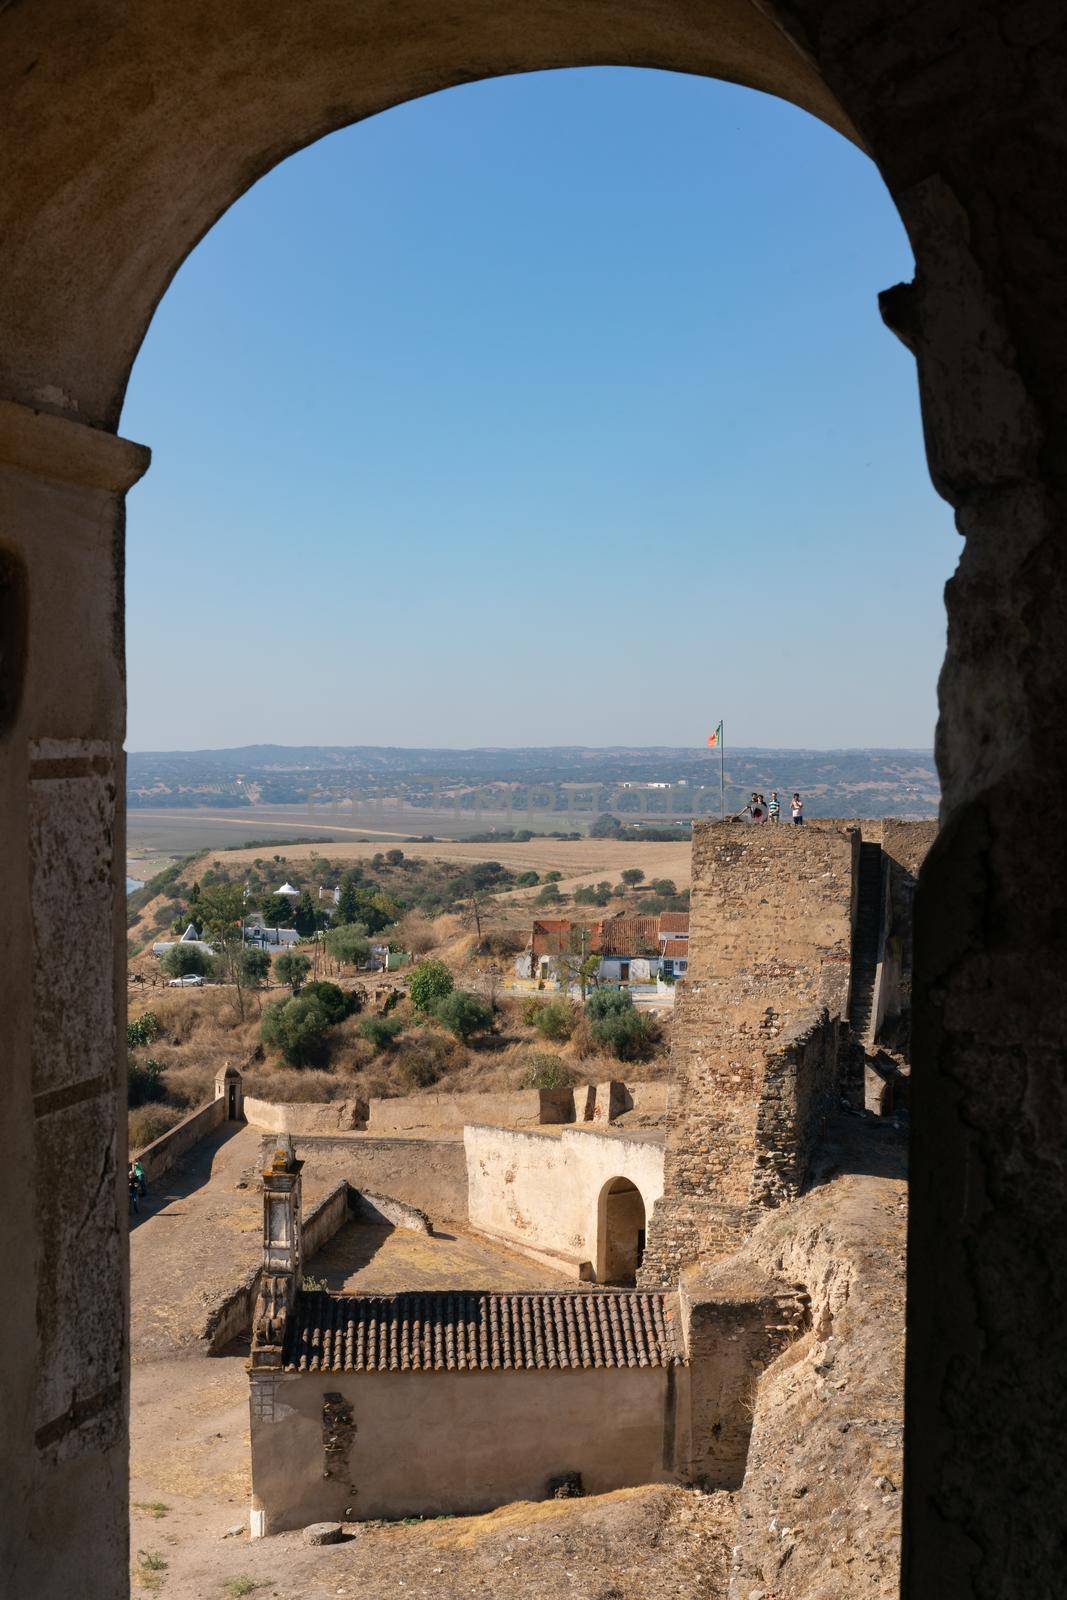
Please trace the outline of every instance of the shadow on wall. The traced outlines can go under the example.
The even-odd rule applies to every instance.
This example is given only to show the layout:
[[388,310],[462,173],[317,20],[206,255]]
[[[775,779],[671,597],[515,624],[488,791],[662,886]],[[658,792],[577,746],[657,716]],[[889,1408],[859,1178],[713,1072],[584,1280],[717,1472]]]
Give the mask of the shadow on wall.
[[606,1183],[600,1193],[598,1205],[597,1254],[597,1282],[633,1286],[644,1254],[646,1231],[646,1208],[639,1189],[629,1179],[619,1177]]

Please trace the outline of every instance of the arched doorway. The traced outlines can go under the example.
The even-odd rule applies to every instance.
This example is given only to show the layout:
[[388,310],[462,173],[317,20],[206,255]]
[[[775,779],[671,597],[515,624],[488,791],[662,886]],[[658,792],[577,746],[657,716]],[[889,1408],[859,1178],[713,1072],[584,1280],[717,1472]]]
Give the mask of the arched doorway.
[[610,1180],[601,1191],[598,1207],[597,1257],[597,1281],[603,1283],[633,1285],[644,1254],[646,1231],[646,1210],[640,1191],[630,1180],[621,1177]]

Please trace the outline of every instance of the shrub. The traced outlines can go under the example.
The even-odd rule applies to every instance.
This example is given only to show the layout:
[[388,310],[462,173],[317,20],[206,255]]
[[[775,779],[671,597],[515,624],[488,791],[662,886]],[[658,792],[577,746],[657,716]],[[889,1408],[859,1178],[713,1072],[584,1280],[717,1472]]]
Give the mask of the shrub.
[[555,870],[550,870],[544,874],[544,881],[546,884],[557,883],[561,881],[563,876],[562,872]]
[[360,923],[355,922],[330,929],[326,936],[326,948],[333,959],[343,964],[356,964],[367,961],[370,955],[370,944],[366,928]]
[[331,1025],[339,1022],[349,1015],[356,1003],[356,997],[345,992],[336,984],[327,980],[317,980],[304,986],[301,990],[301,999],[313,999],[318,1002]]
[[140,1062],[128,1052],[128,1086],[127,1103],[130,1108],[135,1108],[148,1103],[162,1101],[165,1097],[165,1090],[162,1080],[163,1069],[161,1064],[152,1058]]
[[432,1012],[439,1002],[454,989],[454,981],[448,967],[440,960],[422,960],[413,968],[409,983],[409,994],[414,1008],[421,1012]]
[[298,995],[288,1000],[271,1003],[265,1008],[261,1022],[261,1036],[264,1043],[278,1049],[287,1063],[294,1066],[303,1066],[316,1063],[325,1057],[326,1039],[330,1022],[318,999]]
[[162,1030],[157,1016],[151,1011],[147,1011],[140,1018],[127,1022],[127,1044],[130,1049],[148,1044],[158,1037]]
[[537,1020],[541,1013],[545,1009],[546,1003],[543,999],[533,996],[529,996],[522,999],[520,1006],[520,1013],[522,1021],[527,1025],[536,1025]]
[[360,1036],[371,1043],[377,1051],[391,1049],[404,1025],[400,1019],[375,1016],[364,1019],[359,1023],[358,1030]]
[[398,848],[393,848],[385,852],[385,859],[386,863],[392,866],[396,866],[400,864],[404,861],[404,852]]
[[487,1031],[492,1025],[492,1008],[474,995],[464,990],[454,990],[439,1001],[433,1011],[442,1025],[466,1043],[476,1033]]
[[308,956],[293,952],[284,952],[274,959],[274,972],[281,982],[288,983],[295,997],[306,977],[311,965]]
[[570,1038],[577,1021],[577,1013],[572,1003],[560,997],[542,1006],[534,1020],[534,1024],[541,1036],[554,1042],[562,1042]]
[[168,1131],[187,1114],[185,1108],[177,1106],[151,1104],[130,1111],[128,1121],[128,1138],[130,1152],[140,1150]]
[[525,1089],[549,1089],[569,1087],[573,1081],[573,1076],[566,1062],[559,1056],[545,1052],[534,1052],[526,1058],[519,1086]]
[[546,883],[539,891],[534,903],[538,905],[554,904],[560,902],[562,897],[558,888],[555,883]]
[[178,942],[163,954],[160,962],[162,970],[167,977],[173,978],[191,975],[212,976],[215,970],[215,963],[210,954],[189,943]]
[[438,1081],[445,1068],[445,1050],[444,1041],[423,1032],[403,1042],[397,1054],[397,1070],[400,1081],[408,1089],[427,1087]]
[[516,882],[516,887],[527,887],[536,886],[540,881],[539,875],[536,871],[528,870],[518,875]]
[[649,1053],[657,1037],[656,1025],[649,1016],[639,1013],[634,1009],[631,996],[626,991],[598,990],[591,995],[586,1007],[586,1016],[591,1037],[600,1048],[609,1052],[621,1061],[642,1059]]
[[271,960],[269,953],[264,950],[252,948],[241,952],[241,973],[245,983],[254,988],[260,987],[270,974]]

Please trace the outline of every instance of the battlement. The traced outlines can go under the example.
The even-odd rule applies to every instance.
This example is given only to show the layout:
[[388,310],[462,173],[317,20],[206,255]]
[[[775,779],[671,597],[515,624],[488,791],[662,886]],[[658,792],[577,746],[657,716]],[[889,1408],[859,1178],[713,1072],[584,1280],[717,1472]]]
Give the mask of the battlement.
[[[910,951],[911,885],[936,831],[935,824],[828,822],[801,827],[706,822],[694,827],[689,974],[677,993],[672,1040],[672,1092],[668,1123],[663,1196],[655,1206],[640,1282],[650,1286],[675,1282],[680,1268],[697,1256],[718,1256],[736,1248],[763,1209],[797,1195],[805,1180],[820,1133],[839,1097],[849,1049],[854,974],[859,971],[872,992],[862,995],[863,1015],[874,1008],[872,995],[886,949]],[[895,994],[906,988],[909,976],[894,970]],[[870,850],[868,870],[861,874],[861,851]]]

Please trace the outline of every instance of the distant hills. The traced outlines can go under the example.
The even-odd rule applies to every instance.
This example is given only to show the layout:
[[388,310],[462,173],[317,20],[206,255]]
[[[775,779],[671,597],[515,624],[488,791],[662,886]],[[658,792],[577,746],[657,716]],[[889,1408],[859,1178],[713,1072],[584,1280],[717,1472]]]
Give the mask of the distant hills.
[[[333,805],[359,809],[397,804],[423,818],[431,833],[434,811],[471,811],[472,828],[480,815],[537,810],[544,828],[550,815],[589,820],[605,810],[629,819],[683,819],[719,812],[719,757],[717,752],[670,747],[533,747],[454,750],[374,747],[254,745],[222,750],[130,753],[127,762],[128,805],[133,809],[231,809]],[[928,817],[936,815],[940,791],[931,751],[890,749],[809,750],[747,748],[725,751],[727,811],[738,810],[752,791],[802,792],[809,816]]]

